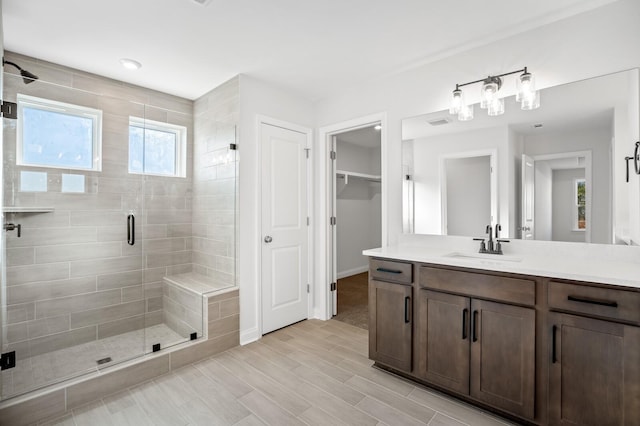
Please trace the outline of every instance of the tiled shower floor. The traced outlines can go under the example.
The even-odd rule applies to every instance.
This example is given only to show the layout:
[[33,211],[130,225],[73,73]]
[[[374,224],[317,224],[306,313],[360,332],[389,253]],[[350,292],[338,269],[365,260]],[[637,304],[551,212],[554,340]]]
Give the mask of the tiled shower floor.
[[[181,336],[164,324],[159,324],[150,327],[90,342],[17,361],[17,367],[1,372],[2,388],[2,399],[21,394],[41,387],[103,368],[140,356],[143,352],[148,353],[152,352],[152,345],[158,343],[164,348],[180,343],[189,339]],[[98,366],[97,361],[110,356],[112,361]]]

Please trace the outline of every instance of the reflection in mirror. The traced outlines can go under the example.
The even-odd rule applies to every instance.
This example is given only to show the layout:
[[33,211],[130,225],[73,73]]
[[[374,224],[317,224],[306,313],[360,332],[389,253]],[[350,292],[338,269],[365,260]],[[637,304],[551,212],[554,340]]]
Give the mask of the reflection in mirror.
[[640,177],[631,171],[630,183],[626,182],[626,157],[633,155],[633,147],[639,136],[639,71],[636,69],[546,89],[541,92],[543,107],[533,111],[522,111],[514,96],[505,99],[505,114],[494,118],[478,112],[472,121],[458,121],[447,110],[403,120],[403,229],[405,233],[482,236],[488,224],[502,224],[503,237],[540,240],[627,244],[638,244],[640,240]]

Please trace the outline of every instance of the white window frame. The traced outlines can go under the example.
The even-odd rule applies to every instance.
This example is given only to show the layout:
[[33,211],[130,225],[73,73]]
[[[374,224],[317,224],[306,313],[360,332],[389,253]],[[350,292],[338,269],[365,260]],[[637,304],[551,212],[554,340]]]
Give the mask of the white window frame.
[[[184,126],[151,120],[138,117],[129,116],[129,127],[133,126],[145,129],[149,129],[176,134],[175,170],[175,174],[165,174],[149,173],[144,171],[144,164],[142,172],[133,171],[129,169],[130,164],[129,157],[127,161],[128,173],[132,174],[167,177],[177,177],[186,178],[187,140],[187,128]],[[128,156],[130,156],[130,142],[128,142]],[[145,142],[143,138],[143,151]]]
[[[573,231],[578,232],[585,232],[588,225],[586,214],[586,190],[587,192],[586,179],[584,178],[575,178],[573,184],[573,190],[574,194],[573,199]],[[579,228],[579,215],[578,192],[578,187],[579,183],[584,183],[585,187],[585,228]]]
[[23,113],[24,107],[28,107],[46,111],[61,113],[68,115],[92,119],[93,124],[92,141],[92,166],[88,168],[55,165],[51,164],[34,164],[25,162],[23,156],[24,141],[23,140],[23,119],[17,120],[16,155],[16,164],[20,166],[25,166],[47,168],[71,170],[96,171],[101,171],[102,163],[102,111],[97,109],[21,94],[17,94],[17,113],[19,118],[23,117]]

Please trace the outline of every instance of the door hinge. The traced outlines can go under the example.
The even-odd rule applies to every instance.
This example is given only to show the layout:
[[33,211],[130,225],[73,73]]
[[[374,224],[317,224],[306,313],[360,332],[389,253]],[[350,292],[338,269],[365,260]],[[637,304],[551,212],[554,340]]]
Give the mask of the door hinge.
[[231,150],[237,150],[237,144],[233,143],[230,143],[229,148]]
[[311,285],[307,284],[307,293],[310,293],[310,286]]
[[335,226],[337,224],[337,220],[335,216],[332,216],[330,219],[330,224],[331,226]]
[[11,352],[3,353],[0,357],[0,370],[4,370],[14,368],[16,365],[16,355],[15,350]]
[[310,148],[306,148],[304,149],[306,156],[306,158],[309,159],[309,156]]
[[308,217],[307,216],[306,221],[307,226],[311,225],[310,224],[310,218]]
[[11,119],[17,119],[17,104],[13,102],[6,101],[2,101],[2,102],[0,106],[0,111],[3,117]]
[[336,151],[330,151],[330,158],[331,160],[335,160],[336,158]]
[[336,283],[335,282],[331,282],[333,283],[330,283],[330,291],[336,291],[337,287]]

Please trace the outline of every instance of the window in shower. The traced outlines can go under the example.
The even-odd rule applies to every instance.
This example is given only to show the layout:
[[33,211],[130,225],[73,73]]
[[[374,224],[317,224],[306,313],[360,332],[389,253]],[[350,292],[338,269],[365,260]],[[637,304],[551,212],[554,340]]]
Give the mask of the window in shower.
[[18,108],[17,139],[17,165],[97,171],[101,171],[101,141],[102,111],[87,107],[18,94],[17,98]]
[[129,172],[136,174],[154,175],[180,177],[186,177],[186,127],[133,117],[130,117],[129,130]]

